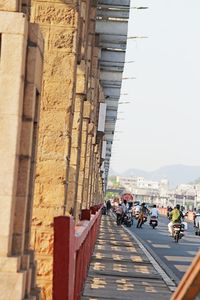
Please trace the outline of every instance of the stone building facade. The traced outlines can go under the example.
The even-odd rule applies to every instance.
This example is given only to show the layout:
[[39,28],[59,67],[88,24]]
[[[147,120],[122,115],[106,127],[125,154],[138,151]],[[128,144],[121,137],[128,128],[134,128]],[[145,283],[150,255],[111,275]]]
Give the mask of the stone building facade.
[[[105,117],[100,114],[100,104],[105,103],[105,98],[112,97],[117,104],[120,93],[121,79],[125,54],[124,49],[127,26],[119,14],[121,5],[119,0],[115,0],[116,11],[109,7],[110,1],[102,0],[100,16],[97,12],[97,0],[0,0],[0,89],[1,93],[0,110],[0,188],[0,300],[43,299],[52,299],[53,227],[54,217],[62,215],[72,215],[78,223],[81,210],[102,202],[105,186],[102,163],[105,158],[108,169],[109,160],[101,150],[106,147],[104,130],[99,129],[99,121],[105,122]],[[120,42],[123,42],[123,49],[119,49],[119,41],[113,35],[113,16],[111,16],[112,24],[112,43],[108,45],[110,25],[106,30],[107,37],[105,42],[100,25],[97,32],[97,19],[108,21],[110,11],[117,18],[116,35],[120,34]],[[104,61],[100,63],[102,48],[101,43],[106,43],[108,50],[104,55]],[[108,65],[107,58],[112,57],[112,65]],[[123,32],[118,34],[119,26],[123,25]],[[111,141],[109,132],[109,151],[111,151]],[[128,8],[130,0],[124,0]],[[115,67],[115,59],[120,60]],[[124,18],[124,7],[121,14]],[[108,95],[104,97],[106,88]],[[100,71],[104,67],[104,74]]]

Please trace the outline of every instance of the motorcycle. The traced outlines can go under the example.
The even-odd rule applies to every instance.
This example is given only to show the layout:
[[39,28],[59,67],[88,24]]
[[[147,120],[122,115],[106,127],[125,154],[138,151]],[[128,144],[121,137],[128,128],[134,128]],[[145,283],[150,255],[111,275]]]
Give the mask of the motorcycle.
[[139,217],[139,212],[135,212],[134,216],[137,221]]
[[117,225],[121,225],[123,221],[123,215],[121,214],[116,214],[117,216],[116,223]]
[[181,239],[184,235],[184,228],[185,228],[184,224],[180,223],[177,223],[173,225],[173,237],[176,243],[177,242],[178,244],[179,239]]
[[156,216],[151,216],[150,221],[149,223],[152,228],[155,229],[155,227],[159,226],[158,225],[158,220]]
[[143,225],[147,220],[147,215],[144,215],[143,218]]
[[128,226],[126,227],[131,227],[131,226],[133,223],[132,217],[132,213],[130,209],[129,211],[127,211],[124,215],[123,221],[124,225]]

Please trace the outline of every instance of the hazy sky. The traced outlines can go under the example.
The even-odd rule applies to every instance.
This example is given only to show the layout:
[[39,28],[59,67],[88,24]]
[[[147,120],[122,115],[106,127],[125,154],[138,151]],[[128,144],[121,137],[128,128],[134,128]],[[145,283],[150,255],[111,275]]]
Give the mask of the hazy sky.
[[120,172],[130,168],[137,168],[147,170],[153,170],[161,166],[172,164],[200,165],[200,0],[134,0],[131,6],[149,6],[148,10],[131,10],[128,36],[148,36],[148,38],[128,40],[126,60],[135,62],[126,64],[123,77],[135,77],[137,79],[123,80],[122,93],[128,93],[127,97],[122,95],[120,101],[130,101],[130,104],[119,105],[118,114],[118,120],[116,126],[115,140],[113,147],[111,162],[111,168]]

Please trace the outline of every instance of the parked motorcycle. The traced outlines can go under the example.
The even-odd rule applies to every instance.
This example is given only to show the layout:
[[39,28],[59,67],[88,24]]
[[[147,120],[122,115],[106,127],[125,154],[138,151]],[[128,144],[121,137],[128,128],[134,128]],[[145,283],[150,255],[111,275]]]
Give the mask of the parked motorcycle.
[[175,242],[179,243],[178,242],[184,235],[184,226],[185,228],[184,224],[180,223],[175,223],[173,226],[173,237],[175,241]]
[[155,216],[151,216],[150,221],[149,223],[152,228],[155,229],[155,227],[159,226],[158,225],[158,218]]

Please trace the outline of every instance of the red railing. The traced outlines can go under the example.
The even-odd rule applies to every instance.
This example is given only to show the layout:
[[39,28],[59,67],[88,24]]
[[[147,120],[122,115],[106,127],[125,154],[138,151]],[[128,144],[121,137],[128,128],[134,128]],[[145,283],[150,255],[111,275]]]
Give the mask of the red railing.
[[81,296],[82,291],[90,261],[94,248],[100,224],[101,216],[101,205],[90,207],[90,210],[83,210],[81,214],[81,220],[76,226],[72,217],[62,216],[56,217],[54,220],[54,250],[53,273],[53,300],[79,300]]
[[[186,217],[186,220],[191,221],[195,220],[194,219],[194,215],[192,211],[189,211]],[[167,208],[159,208],[159,212],[161,215],[165,215],[166,217],[167,213]]]
[[158,208],[160,214],[163,215],[167,215],[167,208]]

